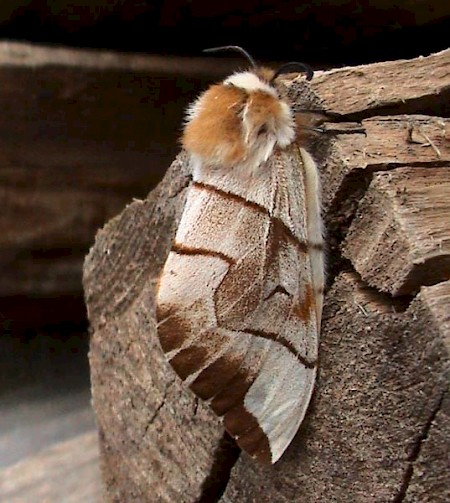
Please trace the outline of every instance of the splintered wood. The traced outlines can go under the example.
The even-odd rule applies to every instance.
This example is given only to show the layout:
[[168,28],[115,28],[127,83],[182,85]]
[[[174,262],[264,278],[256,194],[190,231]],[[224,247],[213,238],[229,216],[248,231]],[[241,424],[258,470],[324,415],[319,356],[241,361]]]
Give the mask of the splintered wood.
[[[182,153],[172,165],[162,183],[143,201],[134,202],[100,232],[85,263],[84,286],[93,334],[90,355],[94,404],[101,433],[100,440],[106,501],[140,502],[303,503],[343,502],[376,503],[380,501],[442,503],[450,500],[449,442],[450,434],[448,385],[450,362],[450,149],[448,116],[450,99],[450,50],[424,58],[342,69],[320,74],[311,84],[318,101],[341,120],[325,124],[314,153],[321,172],[324,211],[330,255],[329,290],[326,294],[320,341],[318,379],[310,407],[297,435],[281,459],[274,466],[264,466],[240,453],[224,433],[223,426],[206,405],[186,389],[165,360],[157,340],[154,306],[156,285],[173,240],[192,181],[187,157]],[[285,82],[290,95],[299,105],[298,80]]]
[[450,212],[450,163],[448,167],[436,168],[403,168],[375,175],[351,225],[343,249],[344,255],[349,258],[364,281],[382,291],[386,291],[393,295],[411,295],[417,293],[422,285],[432,284],[448,279],[450,275],[450,234],[449,230]]
[[[437,117],[427,117],[420,115],[394,115],[385,117],[376,116],[361,121],[358,129],[351,123],[349,130],[344,130],[341,122],[336,129],[329,126],[330,134],[334,133],[336,140],[332,142],[323,172],[324,181],[327,185],[323,195],[323,203],[326,211],[332,204],[337,211],[343,202],[341,198],[350,196],[347,205],[356,203],[351,197],[356,190],[361,194],[365,188],[365,181],[369,181],[372,172],[407,166],[450,166],[450,120]],[[410,136],[411,127],[421,132],[421,141],[411,141]]]
[[[391,113],[415,113],[419,110],[425,113],[436,112],[436,103],[441,111],[437,115],[446,116],[450,110],[450,105],[447,92],[441,92],[450,85],[450,74],[448,70],[449,58],[448,49],[421,59],[404,60],[385,62],[333,70],[317,76],[312,83],[313,88],[321,98],[327,110],[337,112],[344,115],[367,117],[369,112],[371,115]],[[330,77],[334,85],[330,87]],[[418,100],[422,104],[417,106]]]

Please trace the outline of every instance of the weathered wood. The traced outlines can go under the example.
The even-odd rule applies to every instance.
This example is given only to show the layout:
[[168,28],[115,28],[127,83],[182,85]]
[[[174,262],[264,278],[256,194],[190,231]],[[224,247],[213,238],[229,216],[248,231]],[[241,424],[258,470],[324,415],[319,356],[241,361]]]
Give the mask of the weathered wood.
[[[404,312],[394,313],[390,300],[368,289],[351,273],[339,277],[328,294],[324,312],[320,359],[321,367],[315,394],[307,422],[300,430],[290,449],[276,466],[266,469],[242,456],[233,470],[222,503],[247,502],[344,502],[373,503],[383,501],[423,501],[411,499],[412,495],[428,493],[428,502],[445,503],[450,495],[450,472],[441,469],[450,449],[449,436],[440,444],[441,437],[450,426],[443,400],[448,393],[450,350],[448,325],[442,325],[443,313],[448,318],[448,303],[450,292],[450,281],[436,287],[425,288]],[[403,499],[409,493],[411,498]]]
[[[408,474],[410,481],[405,490],[404,503],[412,503],[420,501],[422,503],[432,503],[450,500],[449,465],[450,421],[450,395],[447,391],[434,410],[435,415],[429,423],[429,431],[425,430],[414,453],[415,460],[411,465]],[[446,335],[445,345],[450,351],[450,311],[448,307],[450,303],[450,282],[448,281],[423,289],[419,296],[432,312],[435,320],[441,328],[441,332]],[[442,377],[448,381],[448,366]]]
[[3,272],[0,288],[0,296],[27,295],[56,295],[81,291],[82,260],[93,240],[96,229],[118,212],[133,197],[143,197],[159,180],[178,149],[176,143],[184,107],[212,77],[221,76],[231,68],[231,61],[220,67],[210,58],[169,58],[38,47],[24,44],[0,42],[0,51],[0,174],[2,213],[0,220],[0,266]]
[[156,329],[153,311],[153,291],[183,207],[189,178],[182,157],[172,165],[162,184],[146,201],[134,202],[118,217],[110,222],[97,236],[96,243],[86,261],[84,282],[89,315],[94,332],[91,343],[90,359],[94,406],[100,428],[104,478],[109,501],[139,502],[150,501],[172,502],[195,501],[199,498],[224,444],[222,426],[209,409],[182,386],[180,381],[169,367],[155,337]]
[[450,497],[450,492],[448,476],[448,453],[450,433],[450,400],[448,392],[443,399],[440,407],[430,427],[428,434],[424,440],[418,456],[412,467],[413,471],[407,489],[406,487],[404,503],[432,503],[449,501]]
[[[445,166],[450,164],[450,119],[417,115],[384,116],[376,116],[362,121],[358,132],[341,132],[342,124],[338,124],[337,133],[333,136],[333,126],[330,127],[333,140],[329,149],[323,173],[324,194],[323,203],[326,210],[333,208],[333,212],[348,199],[359,200],[358,193],[366,189],[364,181],[368,182],[373,172],[408,166]],[[411,126],[421,133],[421,141],[413,142],[408,138]]]
[[442,168],[404,168],[385,173],[377,173],[360,205],[347,235],[343,251],[345,256],[350,259],[354,267],[368,284],[393,295],[415,294],[422,285],[433,284],[450,278],[450,165]]
[[52,503],[80,503],[84,502],[95,503],[100,503],[102,491],[99,467],[98,437],[97,432],[93,431],[78,436],[49,448],[6,469],[0,471],[0,500],[9,503],[39,502]]
[[[322,99],[327,109],[345,115],[352,115],[356,117],[366,117],[370,115],[378,115],[414,113],[420,110],[424,113],[446,116],[450,111],[450,76],[448,69],[450,62],[450,48],[427,57],[407,60],[400,60],[338,69],[316,75],[312,87]],[[332,89],[328,83],[331,78],[336,85]]]
[[[38,47],[25,44],[2,42],[0,46],[0,75],[2,82],[0,93],[0,182],[2,186],[3,211],[0,220],[0,264],[4,273],[0,287],[0,296],[69,294],[80,291],[81,261],[92,241],[95,230],[115,214],[133,197],[143,197],[162,175],[175,153],[183,109],[211,78],[217,78],[237,67],[236,61],[221,61],[220,66],[211,58],[172,58]],[[429,57],[399,63],[402,74],[394,62],[353,69],[343,69],[319,75],[312,84],[327,109],[345,115],[361,116],[361,111],[387,110],[400,106],[403,95],[409,112],[444,110],[450,101],[450,85],[445,68],[450,61],[450,50]],[[324,206],[330,204],[337,189],[353,185],[353,172],[361,174],[358,168],[378,169],[383,161],[377,154],[392,134],[385,123],[376,128],[375,122],[364,122],[362,127],[356,124],[354,133],[337,134],[328,158],[327,181],[335,188],[325,195]],[[410,148],[412,160],[417,154],[433,156],[434,150],[403,142],[405,125],[398,125],[398,145]],[[440,147],[443,162],[449,158],[448,144],[439,140],[440,127],[437,123],[435,132],[424,129]],[[400,151],[383,160],[401,163]],[[334,99],[336,85],[340,90],[340,101]],[[380,84],[386,67],[386,84]],[[377,86],[376,101],[371,89]],[[416,118],[422,125],[428,119]],[[339,200],[347,196],[344,189]],[[348,176],[351,183],[342,182]]]
[[[408,491],[431,492],[437,501],[446,501],[449,474],[436,473],[450,447],[438,445],[439,432],[449,427],[442,404],[448,385],[448,325],[442,321],[450,284],[422,289],[409,306],[368,288],[354,273],[340,274],[327,297],[320,354],[320,377],[308,418],[285,456],[274,468],[263,468],[242,455],[228,480],[228,474],[236,453],[223,439],[221,425],[189,391],[183,390],[162,355],[156,339],[153,305],[154,287],[170,247],[190,181],[188,167],[182,155],[171,167],[162,184],[143,202],[135,202],[101,231],[86,261],[84,280],[89,315],[94,331],[91,349],[91,361],[94,404],[102,433],[103,470],[109,501],[218,501],[222,489],[228,484],[223,503],[259,501],[348,502],[402,501]],[[317,142],[323,185],[325,211],[336,253],[341,249],[339,241],[374,173],[407,170],[444,170],[450,163],[447,120],[435,117],[403,116],[369,117],[360,123],[331,123]],[[322,77],[330,88],[322,94],[339,93],[332,72]],[[429,62],[426,58],[415,60],[417,71]],[[416,144],[418,130],[429,139]],[[424,475],[422,458],[432,460]],[[286,85],[295,97],[295,79]],[[410,123],[417,129],[411,140]],[[436,416],[437,432],[430,427]],[[368,89],[360,105],[367,101]],[[396,82],[401,86],[401,74]],[[363,71],[370,74],[370,66]]]

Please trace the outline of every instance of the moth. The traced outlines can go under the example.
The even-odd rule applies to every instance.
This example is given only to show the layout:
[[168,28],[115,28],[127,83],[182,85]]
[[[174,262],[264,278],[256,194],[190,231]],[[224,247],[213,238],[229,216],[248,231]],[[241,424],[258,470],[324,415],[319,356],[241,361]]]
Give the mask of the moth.
[[186,385],[222,419],[225,428],[241,448],[254,458],[265,463],[275,463],[288,447],[305,415],[315,383],[324,285],[324,268],[319,176],[317,166],[306,146],[297,140],[302,137],[302,121],[296,119],[292,106],[280,90],[278,78],[282,73],[306,73],[306,80],[312,79],[312,70],[300,63],[289,63],[276,71],[258,66],[241,47],[227,46],[211,50],[236,49],[248,58],[250,69],[233,74],[220,83],[210,87],[189,107],[181,143],[188,154],[193,178],[173,245],[161,274],[156,298],[158,333],[161,346],[173,368]]

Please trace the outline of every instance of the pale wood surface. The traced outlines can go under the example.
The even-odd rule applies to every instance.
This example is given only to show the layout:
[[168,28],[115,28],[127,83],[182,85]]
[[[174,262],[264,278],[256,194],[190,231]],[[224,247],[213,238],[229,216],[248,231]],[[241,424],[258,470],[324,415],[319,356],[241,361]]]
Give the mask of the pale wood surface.
[[[0,223],[0,263],[4,272],[0,295],[58,294],[79,291],[82,259],[92,242],[95,230],[115,214],[133,197],[143,197],[160,178],[176,152],[183,108],[212,79],[216,79],[236,68],[237,61],[221,61],[219,66],[212,58],[176,58],[40,47],[3,41],[0,45],[0,105],[2,109],[0,120],[0,180],[4,205]],[[394,110],[411,113],[423,111],[437,115],[444,114],[450,103],[449,73],[450,54],[449,50],[418,60],[384,63],[365,67],[346,68],[318,75],[312,85],[326,109],[351,118]],[[387,151],[384,159],[378,154],[391,145],[403,146],[404,124],[392,122],[392,132],[384,122],[379,128],[372,119],[353,133],[337,134],[330,158],[327,183],[334,184],[335,191],[347,185],[341,179],[357,173],[359,168],[378,169],[381,163],[403,162],[400,151]],[[439,146],[444,163],[448,158],[448,142],[442,146],[440,125],[423,125],[424,131]],[[410,159],[419,151],[430,159],[435,151],[409,143]],[[395,132],[399,140],[386,144],[384,139]],[[329,204],[334,192],[330,190],[325,196],[324,205]],[[427,119],[416,118],[421,125]]]
[[346,257],[350,259],[358,272],[367,283],[382,291],[388,292],[394,295],[415,294],[421,285],[432,284],[450,278],[450,165],[440,168],[402,168],[383,173],[377,173],[360,205],[347,235],[343,250]]
[[[448,95],[450,83],[450,73],[448,69],[450,61],[450,48],[421,59],[401,60],[337,69],[317,76],[312,84],[313,88],[322,99],[327,110],[347,115],[362,116],[393,113],[413,113],[419,107],[425,111],[440,109],[439,115],[444,115],[449,112],[450,105],[448,99]],[[335,87],[328,86],[330,78],[335,82]]]
[[98,435],[96,431],[91,431],[55,445],[6,469],[0,470],[0,500],[9,503],[102,503],[102,491],[99,464]]
[[131,53],[123,53],[105,50],[101,51],[90,49],[83,50],[56,46],[52,47],[11,41],[0,41],[0,65],[22,68],[40,68],[45,67],[62,68],[77,68],[81,71],[91,70],[95,72],[115,70],[146,73],[156,75],[180,75],[194,77],[204,76],[208,78],[215,77],[220,77],[225,73],[233,71],[237,60],[222,61],[220,66],[209,57],[199,57],[195,58],[139,54]]
[[[156,493],[161,501],[169,501],[176,494],[181,502],[218,501],[224,488],[223,503],[260,501],[347,502],[405,501],[419,493],[440,502],[448,501],[449,474],[440,469],[450,447],[439,440],[448,428],[445,397],[448,388],[449,336],[446,311],[449,283],[422,288],[417,296],[396,300],[370,287],[353,272],[342,273],[342,269],[353,269],[352,260],[343,261],[341,243],[373,176],[393,174],[406,169],[418,187],[423,169],[440,170],[445,179],[450,158],[447,139],[448,122],[440,118],[420,116],[431,103],[435,104],[450,91],[444,84],[439,97],[428,95],[409,101],[411,115],[372,117],[369,109],[360,123],[331,123],[316,144],[323,182],[325,217],[328,227],[331,290],[327,294],[320,354],[320,375],[310,412],[288,452],[275,467],[264,469],[242,455],[235,465],[235,449],[223,442],[221,424],[187,391],[183,390],[158,348],[152,307],[154,287],[179,220],[190,179],[184,156],[178,158],[159,187],[143,202],[136,201],[99,233],[85,265],[84,284],[91,323],[94,330],[91,357],[94,404],[102,433],[103,472],[109,501],[153,501]],[[318,98],[340,92],[333,72],[327,73]],[[411,142],[408,132],[411,122],[427,135],[432,144]],[[429,65],[429,57],[410,62],[410,75],[423,75],[422,65]],[[185,466],[182,494],[175,480],[181,462]],[[387,81],[391,87],[406,85],[400,72],[394,84],[391,73]],[[369,87],[361,97],[361,110],[366,106]],[[446,279],[443,275],[415,286]],[[380,72],[372,85],[383,84]],[[395,111],[398,101],[395,95],[390,103]],[[366,66],[363,73],[370,74],[371,66]],[[129,461],[125,466],[121,461],[124,455]],[[295,81],[288,86],[295,92]]]
[[[333,136],[323,171],[323,183],[326,188],[323,197],[324,209],[336,211],[339,205],[355,203],[364,192],[373,172],[408,166],[450,166],[450,122],[447,118],[412,115],[375,116],[361,121],[358,132],[352,132],[355,128],[341,132],[344,124],[339,124],[336,132]],[[414,134],[414,142],[410,142],[408,130],[412,127],[422,135]]]

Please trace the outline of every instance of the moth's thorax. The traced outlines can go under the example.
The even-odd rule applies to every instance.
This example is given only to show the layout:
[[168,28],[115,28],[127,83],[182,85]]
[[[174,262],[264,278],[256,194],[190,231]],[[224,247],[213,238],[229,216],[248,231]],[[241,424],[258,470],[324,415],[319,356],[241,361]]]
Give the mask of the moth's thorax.
[[285,148],[295,139],[295,128],[293,114],[288,103],[280,98],[277,88],[269,81],[274,72],[264,68],[256,70],[236,73],[227,78],[223,83],[212,86],[189,107],[182,142],[184,148],[197,158],[201,159],[203,166],[213,168],[224,168],[241,166],[243,171],[251,174],[270,157],[275,148]]

